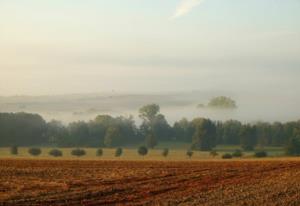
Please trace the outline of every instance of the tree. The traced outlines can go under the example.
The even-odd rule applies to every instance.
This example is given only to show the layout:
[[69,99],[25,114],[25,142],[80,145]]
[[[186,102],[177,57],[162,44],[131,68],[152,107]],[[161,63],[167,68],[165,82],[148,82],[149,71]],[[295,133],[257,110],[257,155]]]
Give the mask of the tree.
[[185,118],[184,118],[179,121],[174,123],[173,128],[174,135],[177,142],[178,141],[190,142],[192,141],[193,131],[193,127],[191,123]]
[[96,156],[100,156],[99,157],[103,155],[103,149],[99,148],[98,150],[97,148],[96,155]]
[[117,148],[115,152],[115,157],[120,157],[122,155],[123,151],[123,149],[121,148]]
[[238,149],[234,151],[232,155],[234,157],[242,157],[243,156],[243,152],[240,150]]
[[57,149],[54,149],[50,151],[49,154],[50,155],[55,157],[59,157],[63,156],[63,155],[62,151],[61,151]]
[[18,155],[18,147],[14,145],[14,147],[13,145],[10,149],[10,153],[13,155]]
[[241,147],[246,151],[253,151],[256,144],[256,132],[255,127],[252,126],[248,124],[249,125],[243,125],[240,133],[241,143]]
[[70,123],[68,127],[69,133],[71,140],[73,146],[89,146],[88,142],[89,138],[89,129],[87,123],[86,123],[82,121],[80,121],[76,122]]
[[232,155],[228,153],[222,155],[222,159],[232,159]]
[[192,148],[195,149],[203,151],[209,151],[214,147],[216,146],[216,128],[214,124],[208,119],[201,118],[197,118],[195,119],[194,119],[192,123],[193,123],[195,131],[193,137],[192,144]]
[[193,151],[192,150],[188,150],[186,153],[186,154],[190,159],[193,155]]
[[218,153],[214,150],[213,149],[210,153],[210,154],[214,159],[217,155],[218,157]]
[[233,120],[229,120],[229,121],[224,122],[222,126],[223,126],[223,134],[222,141],[223,139],[223,144],[230,145],[237,145],[240,143],[239,134],[239,133],[241,129],[242,124],[238,121]]
[[86,155],[86,151],[82,149],[78,148],[73,150],[72,149],[71,154],[74,156],[80,157]]
[[169,149],[167,148],[165,148],[162,153],[163,156],[166,157],[167,157],[169,153]]
[[268,157],[266,156],[268,156],[267,152],[263,151],[258,151],[256,152],[255,152],[254,156],[258,158]]
[[212,98],[208,104],[208,107],[213,108],[229,109],[233,109],[237,108],[236,102],[230,98],[228,97],[223,96],[219,96],[219,97]]
[[41,153],[41,149],[39,148],[31,148],[28,150],[29,154],[30,154],[34,156],[39,156]]
[[159,113],[160,109],[159,105],[155,104],[149,104],[144,106],[139,109],[139,117],[143,119],[145,121],[150,122],[155,118],[158,113]]
[[142,146],[138,148],[138,154],[142,156],[143,156],[147,155],[148,151],[147,147],[143,146]]
[[106,132],[104,139],[104,145],[108,147],[112,147],[119,146],[121,144],[122,136],[120,129],[117,127],[109,127]]
[[154,137],[153,133],[151,133],[147,135],[145,141],[145,142],[147,146],[147,147],[152,149],[157,145],[157,141],[155,135]]
[[293,137],[290,139],[288,144],[286,148],[286,152],[288,155],[295,156],[300,156],[300,135],[296,135],[298,136]]

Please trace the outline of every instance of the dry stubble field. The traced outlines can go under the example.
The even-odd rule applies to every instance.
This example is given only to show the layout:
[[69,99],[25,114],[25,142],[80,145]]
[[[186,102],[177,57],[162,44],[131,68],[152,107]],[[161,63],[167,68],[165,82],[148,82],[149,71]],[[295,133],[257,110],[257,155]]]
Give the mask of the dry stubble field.
[[300,161],[295,160],[231,161],[185,161],[181,162],[145,161],[107,161],[43,160],[1,159],[0,164],[0,205],[106,205],[276,205],[280,206],[289,205],[300,205]]

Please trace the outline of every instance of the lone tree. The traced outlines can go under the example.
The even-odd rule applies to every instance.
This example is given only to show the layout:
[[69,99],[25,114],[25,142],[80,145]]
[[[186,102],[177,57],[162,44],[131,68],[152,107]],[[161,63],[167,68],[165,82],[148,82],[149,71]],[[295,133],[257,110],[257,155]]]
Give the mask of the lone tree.
[[123,151],[123,149],[121,148],[117,148],[115,152],[115,157],[120,157],[122,155]]
[[194,149],[204,151],[209,151],[214,147],[216,146],[216,127],[212,121],[208,119],[201,118],[197,118],[193,120],[192,123],[194,127],[194,133],[192,141],[192,149]]
[[18,147],[15,145],[10,148],[10,153],[13,155],[18,155]]
[[41,149],[39,148],[31,148],[28,150],[29,154],[30,154],[34,156],[39,156],[41,153]]
[[63,156],[63,155],[62,151],[58,150],[59,149],[54,149],[50,151],[49,154],[50,155],[54,157],[59,157]]
[[165,148],[162,153],[163,156],[166,157],[167,157],[169,153],[169,149],[167,148]]
[[255,152],[254,156],[258,158],[268,157],[266,156],[268,156],[267,152],[263,151],[258,151],[256,152]]
[[233,109],[237,108],[236,102],[230,98],[228,97],[223,96],[219,96],[219,97],[212,98],[208,104],[208,107],[212,108],[227,109]]
[[218,154],[215,150],[213,150],[210,152],[210,156],[212,156],[214,158],[219,155]]
[[232,155],[234,157],[242,157],[243,156],[243,152],[240,150],[238,149],[234,151]]
[[288,155],[295,156],[299,156],[300,154],[300,135],[296,136],[290,139],[286,148],[286,152]]
[[186,154],[190,159],[193,155],[193,151],[192,150],[188,150]]
[[232,155],[228,153],[224,154],[222,156],[223,159],[232,159]]
[[73,156],[81,157],[82,156],[86,155],[86,151],[82,149],[77,148],[77,149],[72,150],[71,153]]
[[138,148],[138,154],[142,156],[144,156],[148,154],[148,150],[147,147],[143,146],[142,146]]
[[96,156],[100,156],[99,157],[103,155],[103,150],[104,149],[100,148],[98,150],[97,148],[96,155]]

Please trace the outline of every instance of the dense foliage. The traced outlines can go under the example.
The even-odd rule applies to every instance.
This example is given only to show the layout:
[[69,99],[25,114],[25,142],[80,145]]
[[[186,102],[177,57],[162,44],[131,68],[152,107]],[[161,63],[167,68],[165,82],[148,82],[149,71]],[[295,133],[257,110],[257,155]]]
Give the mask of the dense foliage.
[[285,123],[276,122],[274,123],[258,122],[250,124],[244,124],[235,120],[231,120],[223,122],[210,120],[203,118],[196,118],[191,121],[186,119],[182,119],[176,122],[171,126],[160,112],[159,106],[155,104],[151,104],[143,107],[139,110],[142,121],[140,126],[136,125],[132,116],[126,117],[114,117],[107,115],[99,115],[95,119],[88,122],[81,121],[75,122],[65,125],[58,121],[53,121],[47,122],[40,116],[35,114],[21,113],[0,113],[0,146],[11,147],[15,145],[22,146],[39,146],[68,147],[110,147],[114,148],[121,147],[128,145],[139,145],[143,144],[149,148],[153,148],[161,142],[168,141],[189,143],[193,150],[211,151],[216,145],[239,145],[246,151],[250,151],[257,147],[262,148],[266,146],[286,146],[287,154],[292,155],[300,155],[300,121],[289,122]]

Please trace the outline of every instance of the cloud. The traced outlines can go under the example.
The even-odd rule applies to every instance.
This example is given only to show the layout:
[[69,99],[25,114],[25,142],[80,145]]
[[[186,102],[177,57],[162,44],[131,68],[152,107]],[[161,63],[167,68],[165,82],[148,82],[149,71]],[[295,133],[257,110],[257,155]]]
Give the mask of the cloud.
[[173,19],[181,17],[181,16],[185,15],[190,12],[193,8],[197,6],[205,0],[181,0],[181,1],[177,7],[177,8],[174,14],[171,18]]

